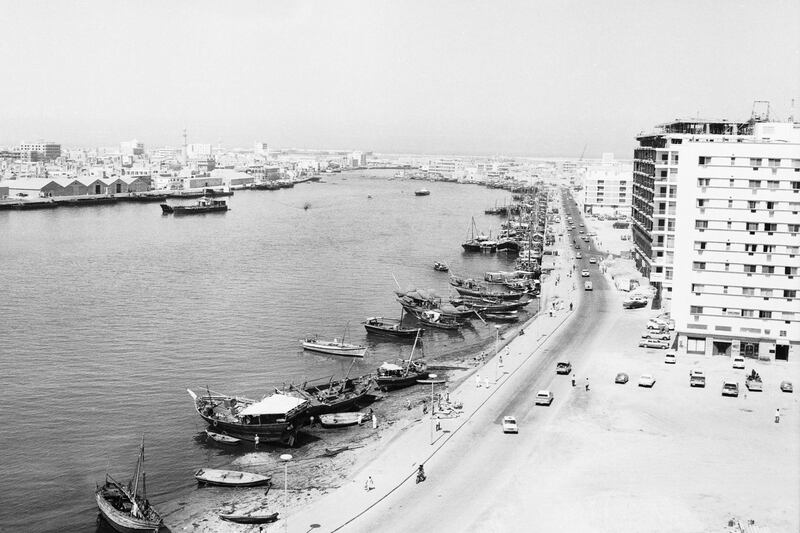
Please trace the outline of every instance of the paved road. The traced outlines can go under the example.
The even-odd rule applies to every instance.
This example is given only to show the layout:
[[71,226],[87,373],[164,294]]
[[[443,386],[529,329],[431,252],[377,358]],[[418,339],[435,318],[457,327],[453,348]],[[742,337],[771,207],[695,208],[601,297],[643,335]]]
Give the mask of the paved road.
[[[517,530],[508,502],[532,491],[536,483],[535,476],[519,476],[519,472],[535,470],[536,462],[546,459],[546,451],[538,447],[537,427],[544,427],[558,416],[560,400],[576,392],[567,376],[557,376],[554,371],[556,360],[572,361],[580,388],[586,382],[581,370],[595,347],[599,346],[607,329],[608,311],[613,299],[608,293],[608,284],[596,265],[589,265],[587,251],[599,254],[595,247],[580,241],[584,259],[575,261],[577,277],[561,277],[563,284],[576,279],[577,290],[583,291],[580,269],[588,268],[594,291],[584,291],[582,300],[569,327],[563,328],[548,341],[543,349],[507,381],[462,430],[455,434],[445,449],[426,464],[429,479],[421,485],[407,483],[343,530],[348,531],[500,531]],[[551,407],[534,406],[533,400],[537,390],[546,388],[552,390],[556,399]],[[519,436],[502,434],[501,422],[504,415],[516,415],[520,428]],[[568,201],[568,212],[576,223],[575,235],[580,230],[581,214],[573,203]]]

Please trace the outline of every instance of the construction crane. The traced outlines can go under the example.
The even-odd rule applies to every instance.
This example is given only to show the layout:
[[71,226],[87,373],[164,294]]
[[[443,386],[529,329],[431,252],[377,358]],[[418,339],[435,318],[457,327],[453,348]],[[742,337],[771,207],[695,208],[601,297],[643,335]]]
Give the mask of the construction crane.
[[585,154],[586,150],[588,146],[588,143],[585,143],[583,149],[579,158],[579,161],[583,161],[582,160]]

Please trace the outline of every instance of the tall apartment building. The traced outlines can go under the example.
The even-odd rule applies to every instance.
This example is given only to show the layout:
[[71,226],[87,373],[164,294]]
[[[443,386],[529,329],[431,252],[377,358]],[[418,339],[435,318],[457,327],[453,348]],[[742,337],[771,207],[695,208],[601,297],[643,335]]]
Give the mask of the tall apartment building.
[[800,124],[794,123],[685,120],[660,125],[655,133],[639,136],[634,162],[633,233],[637,266],[660,289],[663,297],[670,300],[671,313],[676,322],[679,351],[692,354],[724,355],[783,360],[800,356],[800,276]]
[[612,153],[604,153],[600,162],[589,166],[586,171],[584,178],[583,201],[583,208],[585,212],[596,213],[612,213],[618,211],[624,211],[626,215],[630,211],[633,186],[631,175],[632,168],[630,162],[615,161]]
[[61,145],[56,143],[39,141],[35,143],[25,142],[21,142],[16,149],[22,159],[30,161],[51,161],[61,156]]

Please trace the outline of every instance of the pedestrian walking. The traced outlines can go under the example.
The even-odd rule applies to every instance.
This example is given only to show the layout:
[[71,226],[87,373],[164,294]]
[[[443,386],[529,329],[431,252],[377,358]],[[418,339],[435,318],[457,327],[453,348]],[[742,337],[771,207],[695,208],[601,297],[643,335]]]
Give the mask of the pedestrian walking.
[[258,434],[256,434],[254,440],[254,444],[255,448],[257,448],[259,444],[259,438]]
[[410,399],[407,399],[406,402],[406,406],[407,410],[411,410],[412,406]]
[[371,417],[372,421],[372,428],[375,429],[377,428],[377,418],[375,414],[373,413]]
[[574,372],[571,377],[572,387],[575,387],[576,385],[576,378],[574,374]]
[[499,359],[498,366],[501,367],[503,366],[503,359],[501,354],[499,357]]
[[778,408],[775,413],[775,417],[774,419],[775,423],[779,423],[780,421],[780,409]]
[[481,386],[481,381],[480,374],[476,374],[476,379],[475,377],[476,383],[476,388],[480,388]]
[[506,345],[505,352],[505,356],[508,357],[510,356],[510,348],[507,346]]
[[587,376],[585,384],[585,391],[589,391],[590,389],[589,383],[589,379]]
[[370,491],[374,489],[374,484],[373,480],[370,475],[365,483],[365,487],[364,487],[366,491]]

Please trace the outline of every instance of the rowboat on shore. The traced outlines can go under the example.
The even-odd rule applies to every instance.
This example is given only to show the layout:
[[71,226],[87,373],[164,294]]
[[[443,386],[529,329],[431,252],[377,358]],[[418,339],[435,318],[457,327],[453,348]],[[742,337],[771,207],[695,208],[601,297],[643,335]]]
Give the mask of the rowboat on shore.
[[223,434],[206,430],[205,432],[209,438],[213,440],[222,444],[233,445],[237,445],[241,443],[241,439],[233,437]]
[[326,428],[338,428],[351,426],[359,424],[360,425],[366,417],[366,413],[356,412],[345,412],[343,413],[333,413],[320,415],[319,418],[321,425]]
[[195,471],[195,477],[199,483],[204,484],[219,486],[248,487],[267,485],[271,483],[271,477],[253,473],[229,470],[211,469],[201,469]]
[[95,495],[99,511],[113,529],[123,533],[148,532],[157,532],[163,524],[163,519],[159,514],[150,504],[147,498],[146,491],[144,467],[144,446],[142,438],[137,464],[134,475],[129,483],[125,484],[118,482],[106,474],[105,483],[97,488]]
[[273,522],[278,519],[278,512],[267,514],[252,513],[242,514],[219,514],[218,516],[223,520],[237,523],[248,524],[257,524]]

